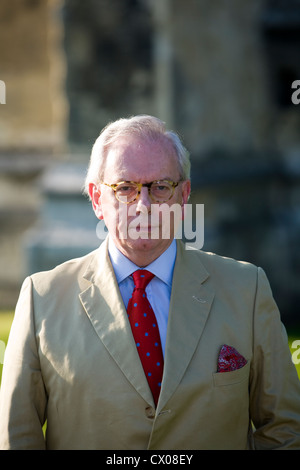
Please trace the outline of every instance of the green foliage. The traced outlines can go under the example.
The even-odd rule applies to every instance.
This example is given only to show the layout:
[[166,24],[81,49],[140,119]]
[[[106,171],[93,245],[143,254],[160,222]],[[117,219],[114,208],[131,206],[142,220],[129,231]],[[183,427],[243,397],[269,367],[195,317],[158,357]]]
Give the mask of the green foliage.
[[[8,339],[10,330],[13,318],[13,312],[0,312],[0,341],[4,342],[6,346]],[[0,383],[2,382],[1,381],[3,365],[0,362]]]

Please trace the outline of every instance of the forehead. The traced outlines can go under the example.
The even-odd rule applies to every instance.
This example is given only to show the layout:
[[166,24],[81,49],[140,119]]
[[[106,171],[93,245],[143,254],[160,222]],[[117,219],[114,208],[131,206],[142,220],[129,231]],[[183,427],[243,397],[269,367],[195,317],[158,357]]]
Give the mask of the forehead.
[[177,157],[172,143],[167,138],[159,138],[155,140],[151,140],[128,136],[119,139],[109,147],[107,152],[104,176],[105,178],[115,182],[124,180],[137,181],[151,181],[164,178],[178,179],[180,174],[179,170]]

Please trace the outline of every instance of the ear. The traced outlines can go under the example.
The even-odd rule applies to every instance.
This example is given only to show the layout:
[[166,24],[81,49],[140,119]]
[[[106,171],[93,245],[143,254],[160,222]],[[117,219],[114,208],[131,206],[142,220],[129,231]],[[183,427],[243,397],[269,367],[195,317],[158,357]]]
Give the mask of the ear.
[[187,180],[183,182],[182,192],[183,204],[186,204],[188,201],[191,191],[191,181],[189,180]]
[[190,180],[187,180],[183,182],[182,187],[182,220],[184,220],[185,210],[184,211],[185,204],[189,203],[188,202],[191,191],[191,184]]
[[92,203],[93,209],[95,214],[98,219],[103,219],[103,214],[101,202],[101,193],[100,191],[94,183],[90,183],[89,186],[89,193]]

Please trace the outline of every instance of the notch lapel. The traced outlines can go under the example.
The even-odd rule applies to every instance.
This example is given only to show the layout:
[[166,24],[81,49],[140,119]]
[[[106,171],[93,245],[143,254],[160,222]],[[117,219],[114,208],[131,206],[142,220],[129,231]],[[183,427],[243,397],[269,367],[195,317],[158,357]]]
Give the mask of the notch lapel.
[[79,295],[82,304],[98,336],[109,353],[113,358],[127,378],[138,392],[150,405],[154,406],[153,398],[146,379],[138,354],[134,341],[124,305],[110,260],[109,258],[106,239],[97,251],[84,276],[86,280],[90,281],[90,286]]
[[177,255],[174,270],[167,331],[166,348],[162,388],[158,405],[158,412],[163,408],[179,384],[186,370],[198,344],[211,308],[215,294],[204,285],[205,280],[209,277],[209,275],[200,261],[198,251],[186,250],[183,243],[177,241]]

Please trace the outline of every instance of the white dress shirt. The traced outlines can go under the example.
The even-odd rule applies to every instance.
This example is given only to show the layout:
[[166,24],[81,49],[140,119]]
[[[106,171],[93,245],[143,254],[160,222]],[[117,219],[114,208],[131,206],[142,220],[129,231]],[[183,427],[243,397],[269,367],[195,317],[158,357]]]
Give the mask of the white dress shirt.
[[[171,293],[173,272],[176,256],[176,241],[174,240],[163,254],[144,268],[156,275],[146,287],[146,293],[149,301],[155,313],[159,328],[163,352],[165,355],[165,348],[167,329],[169,306]],[[116,277],[124,304],[126,309],[134,288],[134,283],[131,274],[142,267],[137,266],[121,253],[115,245],[111,237],[109,237],[109,241],[108,248],[111,262],[115,272]]]

